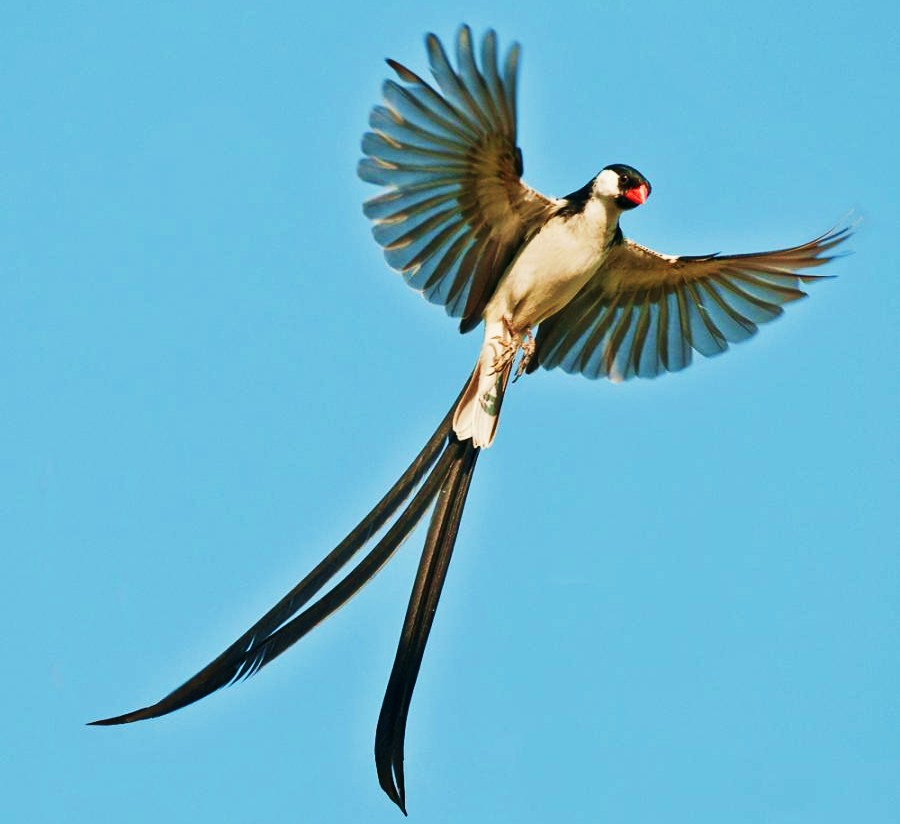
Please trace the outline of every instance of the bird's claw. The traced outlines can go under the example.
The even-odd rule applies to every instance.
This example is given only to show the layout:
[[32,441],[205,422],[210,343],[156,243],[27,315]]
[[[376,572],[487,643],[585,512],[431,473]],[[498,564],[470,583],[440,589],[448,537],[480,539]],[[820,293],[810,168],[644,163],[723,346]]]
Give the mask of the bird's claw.
[[522,353],[513,380],[518,380],[524,373],[535,351],[535,340],[529,327],[520,332],[513,328],[508,319],[504,318],[504,322],[507,332],[506,336],[496,336],[492,339],[495,355],[491,368],[491,374],[498,374],[503,372],[515,358],[521,347]]
[[536,347],[535,340],[530,328],[526,328],[524,332],[524,339],[520,343],[522,354],[517,367],[513,382],[516,382],[525,372],[535,352]]
[[513,328],[508,318],[504,316],[503,323],[506,330],[506,335],[498,335],[492,338],[491,343],[494,349],[494,359],[491,368],[491,374],[500,374],[508,367],[515,357],[520,344],[520,336]]
[[495,355],[491,368],[490,374],[501,374],[513,360],[519,348],[519,344],[514,340],[505,340],[498,336],[492,339]]

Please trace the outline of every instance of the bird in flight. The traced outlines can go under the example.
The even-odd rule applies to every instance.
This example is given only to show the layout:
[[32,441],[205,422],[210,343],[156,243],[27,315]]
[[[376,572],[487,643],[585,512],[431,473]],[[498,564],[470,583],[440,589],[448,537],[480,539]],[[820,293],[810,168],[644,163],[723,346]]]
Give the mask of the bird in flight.
[[[380,786],[406,814],[403,750],[408,711],[477,459],[495,437],[503,398],[510,380],[541,367],[615,381],[679,371],[690,364],[694,352],[710,357],[753,335],[760,324],[780,316],[783,305],[806,296],[799,286],[820,278],[799,272],[830,261],[829,251],[849,237],[850,227],[835,229],[796,247],[752,254],[683,256],[662,255],[623,236],[619,217],[645,203],[652,190],[648,178],[627,164],[606,165],[590,182],[562,198],[547,197],[522,182],[523,162],[516,135],[516,88],[520,49],[514,43],[500,65],[495,32],[487,31],[477,52],[470,29],[463,25],[457,34],[455,67],[435,34],[425,37],[433,84],[394,60],[386,61],[397,76],[383,83],[383,104],[373,107],[362,143],[359,177],[384,189],[363,205],[388,264],[431,302],[441,304],[466,333],[483,324],[483,340],[473,373],[425,447],[369,514],[273,608],[206,667],[154,705],[91,723],[111,726],[165,715],[260,670],[339,608],[377,573],[431,509],[430,523],[376,729],[375,758]],[[375,545],[341,578],[342,569],[373,541]]]

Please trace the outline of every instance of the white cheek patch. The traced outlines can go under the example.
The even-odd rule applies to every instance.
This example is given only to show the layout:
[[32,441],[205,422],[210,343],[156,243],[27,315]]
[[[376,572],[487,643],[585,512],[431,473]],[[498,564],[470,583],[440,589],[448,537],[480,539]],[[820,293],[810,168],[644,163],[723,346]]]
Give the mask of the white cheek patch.
[[593,188],[593,194],[604,197],[616,197],[620,194],[619,189],[619,175],[610,169],[606,169],[601,172],[595,180]]

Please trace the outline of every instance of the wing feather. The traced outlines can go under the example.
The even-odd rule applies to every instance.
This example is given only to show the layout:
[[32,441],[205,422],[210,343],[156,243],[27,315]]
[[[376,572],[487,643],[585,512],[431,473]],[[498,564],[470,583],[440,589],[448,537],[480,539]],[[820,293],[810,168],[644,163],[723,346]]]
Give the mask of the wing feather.
[[820,275],[802,274],[797,270],[819,267],[834,257],[825,254],[846,240],[852,228],[834,229],[802,245],[768,252],[735,255],[665,256],[624,238],[616,245],[598,271],[567,306],[541,324],[537,337],[537,348],[528,371],[541,365],[548,369],[560,366],[567,372],[579,372],[591,378],[605,376],[617,382],[634,376],[653,377],[664,372],[678,371],[691,363],[693,350],[709,358],[727,350],[729,345],[754,336],[759,325],[782,315],[784,304],[807,296],[800,285],[822,279]]
[[402,273],[407,282],[432,302],[443,304],[450,315],[460,317],[462,332],[474,328],[504,272],[522,245],[560,205],[522,184],[521,153],[516,144],[516,81],[520,51],[514,44],[508,52],[500,75],[496,33],[488,30],[481,43],[479,66],[470,28],[462,26],[456,36],[455,70],[441,42],[432,33],[426,37],[426,48],[434,86],[397,61],[387,60],[398,77],[383,84],[384,105],[374,106],[369,121],[371,131],[363,135],[359,177],[388,190],[366,202],[363,212],[374,221],[373,232],[390,266]]

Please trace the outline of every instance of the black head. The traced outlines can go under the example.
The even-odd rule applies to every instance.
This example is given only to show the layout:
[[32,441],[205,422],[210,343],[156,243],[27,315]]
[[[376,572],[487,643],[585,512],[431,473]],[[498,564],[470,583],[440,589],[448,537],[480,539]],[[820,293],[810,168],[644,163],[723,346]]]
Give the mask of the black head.
[[612,178],[605,173],[611,172],[617,176],[615,198],[616,205],[623,210],[629,210],[644,203],[651,192],[652,187],[646,177],[633,167],[623,164],[611,164],[603,169],[598,177]]

